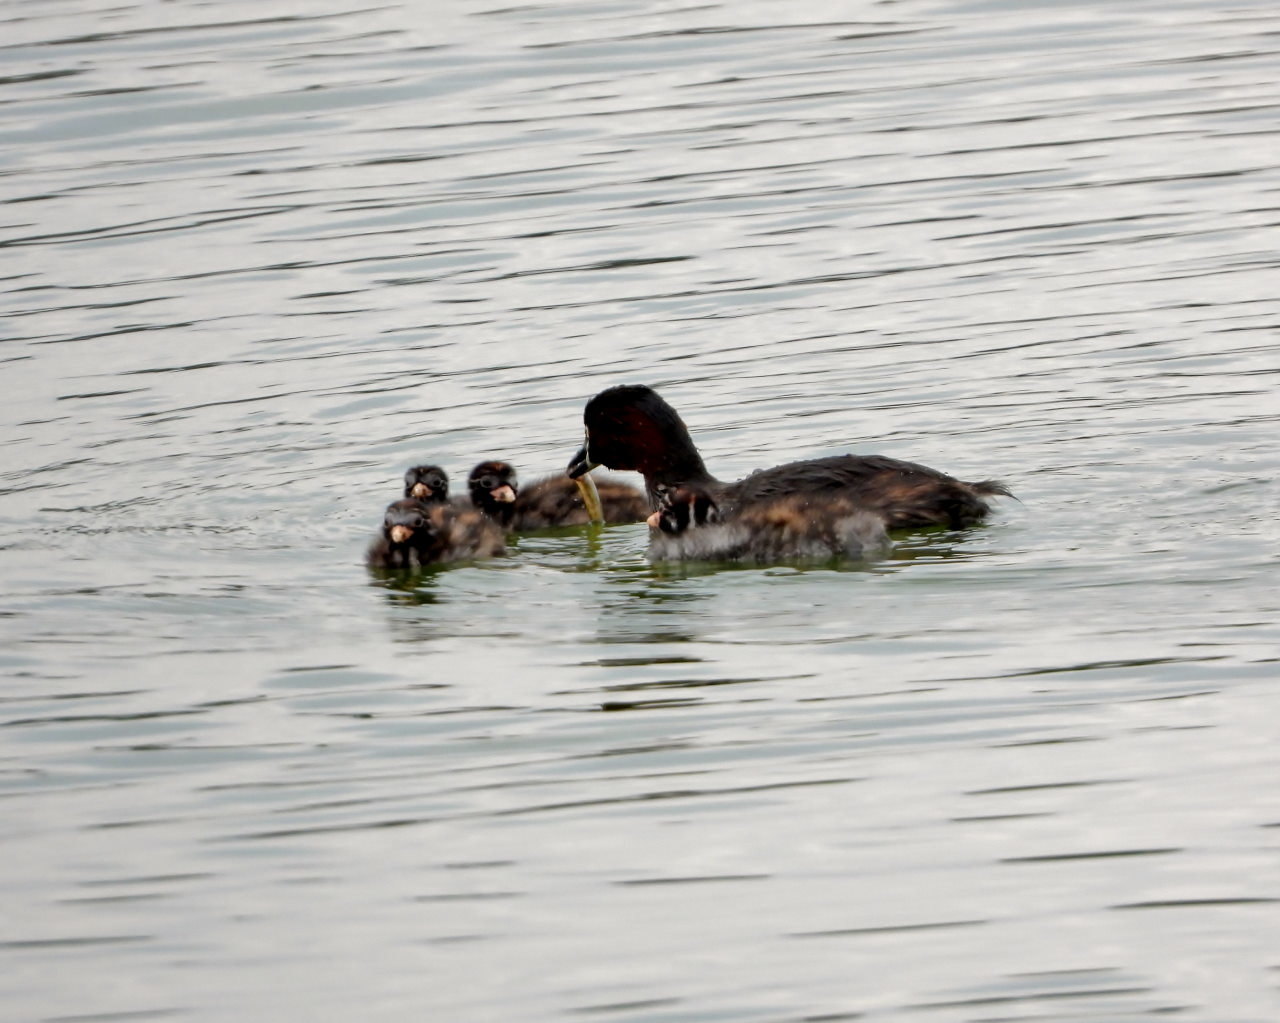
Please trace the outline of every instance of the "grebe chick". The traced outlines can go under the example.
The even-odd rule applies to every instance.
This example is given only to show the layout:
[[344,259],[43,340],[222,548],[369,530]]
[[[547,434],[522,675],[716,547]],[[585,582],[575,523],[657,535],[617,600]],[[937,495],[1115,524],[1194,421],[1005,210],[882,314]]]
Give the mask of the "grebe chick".
[[649,558],[655,561],[733,561],[763,564],[800,560],[830,559],[834,557],[865,558],[883,555],[891,546],[883,519],[841,494],[785,495],[755,502],[741,508],[737,514],[724,515],[709,492],[698,485],[659,490],[659,508],[649,517],[650,533]]
[[410,468],[405,474],[404,498],[417,498],[427,503],[445,503],[448,499],[448,478],[446,473],[439,465],[423,465]]
[[505,550],[504,536],[500,528],[478,511],[445,504],[429,503],[410,498],[393,502],[386,509],[382,529],[369,548],[366,559],[370,568],[415,569],[437,563],[485,558],[503,554]]
[[472,505],[504,529],[511,529],[514,519],[518,485],[514,468],[509,463],[494,460],[478,463],[468,476],[468,490]]
[[[516,532],[559,526],[587,524],[589,517],[576,484],[567,475],[553,475],[536,481],[524,489],[519,486],[515,469],[505,461],[485,461],[476,466],[469,475],[468,486],[472,503],[505,529]],[[650,512],[644,493],[634,487],[617,481],[605,479],[597,482],[604,520],[608,523],[642,522]]]
[[991,508],[984,498],[997,495],[1012,496],[1006,486],[996,481],[966,482],[925,466],[879,455],[844,455],[793,462],[758,471],[733,484],[719,481],[709,473],[680,416],[656,391],[644,385],[622,385],[600,392],[585,407],[586,442],[571,460],[567,472],[574,479],[600,465],[617,470],[635,470],[644,476],[652,509],[659,508],[658,487],[699,486],[729,517],[736,517],[753,504],[788,496],[839,495],[879,517],[890,530],[941,525],[957,529],[985,519]]

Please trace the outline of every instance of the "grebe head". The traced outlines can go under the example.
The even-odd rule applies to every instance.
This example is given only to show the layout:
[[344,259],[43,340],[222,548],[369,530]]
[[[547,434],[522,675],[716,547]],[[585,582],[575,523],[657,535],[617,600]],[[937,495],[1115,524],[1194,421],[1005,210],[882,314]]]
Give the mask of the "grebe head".
[[430,503],[444,503],[448,498],[448,476],[441,467],[436,465],[423,465],[410,468],[406,473],[404,479],[404,496],[421,500]]
[[429,516],[429,506],[424,502],[415,498],[406,498],[391,503],[387,508],[384,515],[383,534],[392,544],[401,545],[412,544],[416,545],[433,535],[434,529]]
[[480,463],[471,472],[468,478],[468,489],[473,505],[491,514],[495,514],[502,511],[502,506],[509,506],[516,500],[518,485],[515,469],[508,463],[494,460]]
[[683,486],[673,488],[660,486],[656,491],[660,507],[645,520],[651,527],[673,536],[681,535],[691,528],[717,524],[721,521],[721,515],[717,504],[707,491],[699,487]]
[[589,401],[584,409],[585,443],[569,463],[567,474],[575,479],[601,465],[618,470],[633,470],[655,479],[697,479],[705,475],[705,469],[684,423],[676,411],[651,388],[643,385],[620,385],[601,392]]

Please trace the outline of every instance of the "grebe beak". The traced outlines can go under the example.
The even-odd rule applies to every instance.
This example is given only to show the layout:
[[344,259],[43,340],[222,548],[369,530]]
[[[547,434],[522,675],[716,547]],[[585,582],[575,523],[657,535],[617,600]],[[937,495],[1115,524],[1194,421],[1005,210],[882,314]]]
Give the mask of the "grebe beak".
[[648,526],[653,529],[659,529],[660,527],[661,511],[655,511],[645,520]]
[[430,497],[433,492],[426,484],[420,482],[411,487],[410,496],[421,499]]
[[412,536],[413,531],[410,527],[402,525],[393,525],[390,530],[390,538],[393,543],[401,544],[407,541]]
[[492,490],[490,495],[493,500],[502,503],[510,503],[516,501],[516,493],[510,485],[503,485]]
[[585,444],[571,459],[566,470],[568,476],[573,479],[578,479],[597,467],[599,463],[590,462],[587,446]]

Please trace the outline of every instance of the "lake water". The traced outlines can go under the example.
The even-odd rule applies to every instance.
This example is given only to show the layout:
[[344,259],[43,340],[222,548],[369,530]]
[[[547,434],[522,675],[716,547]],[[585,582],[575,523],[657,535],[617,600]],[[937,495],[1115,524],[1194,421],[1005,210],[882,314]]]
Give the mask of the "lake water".
[[[4,308],[0,419],[0,806],[0,1017],[9,1020],[596,1020],[623,1023],[1090,1020],[1273,1023],[1280,1015],[1280,403],[1280,8],[1260,0],[697,4],[660,0],[392,5],[15,0],[0,8],[0,294]],[[968,479],[1002,478],[1018,493],[980,530],[904,537],[888,560],[841,570],[653,568],[643,525],[522,536],[506,558],[397,583],[370,577],[361,555],[407,465],[438,460],[458,484],[481,457],[509,458],[527,479],[561,468],[579,444],[585,399],[616,382],[652,383],[684,414],[713,471],[727,479],[785,459],[854,450],[919,460]]]

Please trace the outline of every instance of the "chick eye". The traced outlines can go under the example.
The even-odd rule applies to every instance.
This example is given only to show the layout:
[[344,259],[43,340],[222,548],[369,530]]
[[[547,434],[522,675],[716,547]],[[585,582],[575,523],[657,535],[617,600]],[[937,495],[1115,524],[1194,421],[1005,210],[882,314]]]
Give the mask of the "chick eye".
[[486,476],[481,479],[481,486],[485,489],[492,489],[497,482],[495,478],[491,476]]

